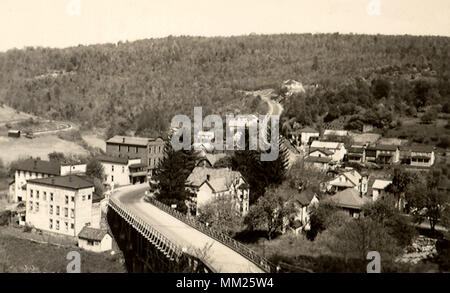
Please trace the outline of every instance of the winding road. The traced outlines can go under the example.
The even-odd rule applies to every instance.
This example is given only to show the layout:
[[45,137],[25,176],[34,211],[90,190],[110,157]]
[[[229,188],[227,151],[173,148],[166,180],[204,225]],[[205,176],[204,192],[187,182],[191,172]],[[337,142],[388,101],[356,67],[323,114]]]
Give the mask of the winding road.
[[188,225],[144,200],[145,191],[148,189],[148,184],[144,184],[128,186],[114,190],[112,197],[118,200],[147,223],[157,230],[172,242],[182,248],[186,248],[188,253],[194,256],[201,258],[208,267],[213,268],[216,273],[263,273],[265,272],[245,257],[227,246]]

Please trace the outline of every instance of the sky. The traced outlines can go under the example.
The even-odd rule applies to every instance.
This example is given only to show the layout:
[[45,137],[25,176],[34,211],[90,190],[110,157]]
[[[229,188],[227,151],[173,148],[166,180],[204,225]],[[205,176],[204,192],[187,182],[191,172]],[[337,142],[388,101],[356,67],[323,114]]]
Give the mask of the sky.
[[262,0],[0,0],[0,51],[28,46],[63,47],[102,43],[115,43],[119,41],[133,41],[139,39],[164,37],[170,35],[221,36],[286,33],[344,33],[433,35],[450,36],[450,0]]

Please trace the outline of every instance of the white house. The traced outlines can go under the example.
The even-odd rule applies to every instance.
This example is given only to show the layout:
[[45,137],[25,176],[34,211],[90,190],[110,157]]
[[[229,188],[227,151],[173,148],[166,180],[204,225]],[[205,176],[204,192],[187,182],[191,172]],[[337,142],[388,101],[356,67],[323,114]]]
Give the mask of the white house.
[[337,191],[341,191],[350,188],[354,189],[362,194],[366,194],[368,190],[368,177],[360,175],[355,169],[350,171],[344,172],[339,174],[333,179],[327,182],[327,190],[329,191],[334,188]]
[[141,162],[141,158],[134,158],[106,156],[100,156],[97,158],[103,167],[105,179],[103,183],[110,186],[114,185],[115,187],[145,182],[147,177],[147,164]]
[[317,206],[319,203],[319,196],[315,193],[309,190],[300,192],[294,196],[292,200],[296,213],[292,219],[295,225],[294,229],[297,234],[301,229],[306,230],[310,230],[310,216],[312,208]]
[[343,143],[337,142],[333,142],[317,141],[317,140],[312,142],[311,146],[310,151],[312,151],[316,149],[323,149],[332,152],[333,154],[331,155],[332,161],[337,162],[338,162],[342,161],[346,153],[346,149]]
[[314,140],[318,140],[320,135],[320,132],[310,127],[306,127],[301,129],[293,131],[291,134],[294,140],[298,143],[298,142],[302,145],[308,145]]
[[379,198],[384,195],[385,191],[385,190],[392,182],[393,181],[389,180],[376,179],[373,184],[372,187],[372,195],[373,201],[375,201]]
[[85,226],[78,235],[78,246],[83,249],[94,252],[104,252],[112,249],[112,238],[110,234],[106,230],[102,229],[98,229],[90,227]]
[[205,167],[195,167],[187,179],[186,184],[187,189],[196,194],[197,211],[198,213],[198,208],[212,200],[212,199],[224,196],[230,196],[236,201],[236,205],[239,211],[245,216],[249,210],[249,187],[240,172],[234,171],[228,168],[219,168],[217,169]]
[[347,211],[349,215],[356,218],[360,216],[360,212],[365,204],[372,202],[370,198],[360,194],[357,190],[352,188],[348,188],[333,195],[329,200],[333,202],[337,206],[345,211]]
[[283,82],[281,88],[285,90],[286,90],[286,96],[290,96],[294,94],[300,93],[304,93],[306,92],[304,87],[303,87],[302,83],[294,80],[293,80],[290,79]]
[[77,236],[84,226],[91,225],[92,219],[92,202],[94,190],[94,186],[92,182],[84,177],[76,175],[69,175],[28,180],[27,184],[26,209],[26,224],[41,230],[62,234],[69,236]]
[[327,157],[311,156],[309,156],[304,159],[304,163],[306,168],[311,168],[324,172],[328,171],[332,162],[331,163],[331,158]]
[[349,135],[349,132],[346,130],[335,130],[329,129],[324,131],[324,135],[325,137],[334,136],[341,137],[345,137]]

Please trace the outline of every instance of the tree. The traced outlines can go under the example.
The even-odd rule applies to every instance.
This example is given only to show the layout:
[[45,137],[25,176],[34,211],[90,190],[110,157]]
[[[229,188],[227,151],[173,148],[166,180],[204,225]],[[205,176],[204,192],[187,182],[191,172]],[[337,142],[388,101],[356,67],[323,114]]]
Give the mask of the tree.
[[396,200],[396,205],[399,210],[403,209],[402,203],[404,199],[408,186],[413,180],[414,178],[402,168],[394,168],[394,172],[392,182],[386,189],[386,192],[393,194]]
[[328,229],[332,230],[340,226],[344,223],[350,219],[347,214],[337,207],[336,207],[334,203],[330,201],[321,202],[318,206],[312,208],[310,215],[310,230],[307,231],[306,236],[309,240],[313,241],[318,234]]
[[235,202],[229,197],[218,197],[220,198],[214,199],[206,204],[199,207],[199,211],[198,220],[206,224],[210,227],[217,231],[224,233],[231,237],[241,230],[243,225],[243,219],[239,213],[236,209]]
[[102,164],[95,158],[91,158],[88,163],[86,169],[86,175],[90,176],[91,177],[96,178],[103,182],[104,178],[104,169]]
[[66,159],[65,154],[61,152],[55,152],[57,151],[50,153],[48,155],[49,160],[52,161],[64,162]]
[[388,98],[392,87],[389,81],[388,81],[384,79],[375,79],[372,83],[372,92],[375,98],[379,99],[384,98],[382,97]]
[[286,203],[284,197],[274,188],[269,188],[264,195],[257,200],[256,204],[252,205],[248,214],[245,219],[245,223],[252,229],[256,229],[260,228],[266,230],[268,239],[271,240],[275,233],[281,230],[284,224],[284,220],[293,212],[293,207],[289,204]]
[[385,226],[388,234],[397,240],[398,247],[405,247],[411,244],[413,240],[417,235],[417,232],[415,228],[411,226],[409,222],[394,208],[395,202],[394,198],[389,196],[368,204],[363,207],[363,215]]
[[407,196],[408,205],[414,209],[412,213],[416,222],[421,223],[425,220],[429,220],[430,227],[433,232],[435,231],[435,226],[440,222],[441,218],[446,219],[449,211],[449,195],[444,191],[438,190],[436,186],[427,186],[423,184],[417,183],[408,191]]
[[194,150],[183,150],[175,151],[172,147],[170,138],[166,143],[164,150],[165,154],[164,158],[160,163],[159,167],[155,172],[154,178],[157,183],[158,181],[158,188],[159,192],[156,196],[156,199],[168,205],[177,205],[176,209],[184,213],[188,211],[188,204],[192,199],[194,195],[186,189],[186,180],[194,168],[199,155]]

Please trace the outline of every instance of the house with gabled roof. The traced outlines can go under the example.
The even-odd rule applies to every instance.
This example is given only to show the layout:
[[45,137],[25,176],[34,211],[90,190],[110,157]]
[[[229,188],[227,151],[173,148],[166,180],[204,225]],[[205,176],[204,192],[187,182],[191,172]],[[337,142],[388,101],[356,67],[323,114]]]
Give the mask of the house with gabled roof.
[[392,180],[376,179],[375,179],[372,186],[371,185],[372,194],[371,194],[373,201],[375,201],[382,197],[386,194],[386,188],[390,185],[392,184]]
[[309,156],[304,159],[304,163],[306,168],[312,168],[322,172],[325,172],[329,170],[332,163],[332,159],[330,157],[310,156]]
[[366,194],[368,190],[368,175],[361,175],[358,171],[354,170],[349,171],[341,172],[333,179],[327,182],[326,187],[327,191],[336,191],[338,192],[349,188],[354,189],[362,194]]
[[401,163],[405,165],[413,166],[418,167],[430,167],[434,165],[435,161],[435,154],[433,146],[406,146],[404,147],[400,147],[400,151]]
[[343,143],[339,142],[334,142],[318,141],[314,141],[311,145],[311,150],[320,149],[329,151],[333,153],[331,156],[333,162],[339,162],[343,160],[347,152],[345,147]]
[[186,188],[190,191],[195,194],[195,199],[198,213],[198,208],[216,198],[223,197],[230,197],[234,202],[235,200],[237,210],[243,215],[247,214],[249,210],[249,186],[240,172],[225,168],[195,167],[186,180]]
[[332,202],[338,207],[347,212],[351,216],[356,218],[360,216],[360,213],[364,205],[368,204],[368,203],[372,202],[372,199],[362,194],[355,189],[349,188],[338,192],[327,200]]
[[104,252],[112,249],[112,238],[110,234],[107,230],[103,229],[99,229],[86,226],[85,225],[78,235],[78,246],[83,249],[94,252]]
[[102,155],[97,157],[97,159],[103,167],[104,173],[104,179],[103,184],[108,186],[113,187],[128,185],[132,184],[143,183],[147,181],[147,164],[142,162],[141,163],[141,158],[137,157],[138,158],[121,157],[107,156]]

